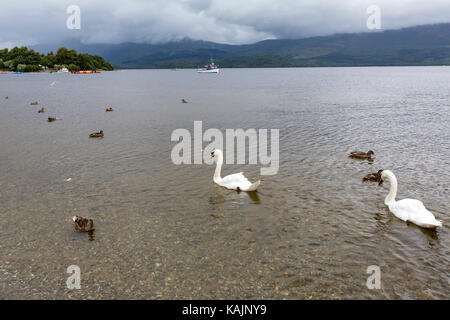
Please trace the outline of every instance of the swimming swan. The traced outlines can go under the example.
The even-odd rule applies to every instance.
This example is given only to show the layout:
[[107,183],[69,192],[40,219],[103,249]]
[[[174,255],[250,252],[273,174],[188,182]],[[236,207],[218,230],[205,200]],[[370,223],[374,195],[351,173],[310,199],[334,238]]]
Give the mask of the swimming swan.
[[398,201],[395,200],[397,189],[397,180],[394,174],[389,170],[382,170],[381,177],[382,181],[386,179],[390,181],[390,190],[385,199],[385,204],[394,215],[405,222],[411,222],[421,227],[428,228],[442,227],[442,222],[435,219],[434,215],[429,211],[425,207],[421,201],[414,199],[405,199]]
[[223,162],[223,155],[222,151],[218,149],[214,149],[211,153],[211,158],[217,156],[217,163],[213,179],[215,183],[226,188],[235,190],[240,191],[256,191],[260,184],[260,180],[252,184],[243,174],[242,172],[226,176],[222,179],[220,175]]

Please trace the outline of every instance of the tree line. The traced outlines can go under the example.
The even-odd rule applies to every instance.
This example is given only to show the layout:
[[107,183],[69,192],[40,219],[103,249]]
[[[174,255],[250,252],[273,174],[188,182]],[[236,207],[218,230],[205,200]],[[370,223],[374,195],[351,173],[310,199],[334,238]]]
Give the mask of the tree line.
[[58,70],[64,67],[73,72],[84,70],[113,70],[114,68],[111,64],[98,55],[92,55],[85,53],[77,53],[75,49],[69,50],[65,47],[59,48],[56,53],[50,52],[46,55],[45,55],[24,46],[22,47],[15,47],[10,50],[6,49],[0,50],[0,69],[4,70],[22,72],[36,72],[46,70]]

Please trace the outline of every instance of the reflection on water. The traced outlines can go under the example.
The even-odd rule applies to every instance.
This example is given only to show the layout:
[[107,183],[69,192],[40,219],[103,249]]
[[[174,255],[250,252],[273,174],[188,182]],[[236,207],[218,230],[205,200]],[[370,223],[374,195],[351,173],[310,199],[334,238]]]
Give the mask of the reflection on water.
[[[219,76],[209,77],[186,69],[175,73],[164,70],[109,72],[93,75],[44,74],[0,75],[0,97],[8,95],[9,99],[0,100],[0,220],[0,298],[85,298],[164,299],[179,298],[258,299],[263,298],[288,299],[411,298],[424,299],[448,298],[449,226],[448,210],[450,142],[450,74],[443,67],[403,68],[225,69]],[[277,175],[259,177],[259,165],[224,165],[224,174],[243,171],[250,181],[262,180],[257,193],[236,192],[215,185],[212,180],[215,165],[173,165],[170,159],[170,135],[177,127],[192,130],[194,120],[203,120],[203,129],[269,128],[280,129],[280,167]],[[393,216],[383,203],[390,184],[362,183],[362,176],[381,168],[393,170],[399,181],[399,198],[419,198],[445,225],[434,232],[406,224]],[[95,220],[96,232],[86,235],[75,232],[68,220],[76,214]],[[382,290],[368,290],[366,268],[371,265],[379,265],[382,273]],[[77,264],[81,270],[81,290],[66,289],[66,267]],[[375,150],[375,160],[363,161],[347,158],[355,150]],[[104,139],[89,139],[89,133],[103,129]],[[62,120],[47,124],[48,115]],[[105,106],[113,106],[115,113],[105,113]],[[37,113],[37,107],[45,107],[45,116]],[[37,99],[40,106],[29,106]],[[184,97],[190,104],[181,104]]]
[[92,230],[88,232],[89,240],[89,241],[93,241],[95,240],[95,236],[94,234],[95,230]]
[[259,196],[257,192],[246,192],[245,195],[249,197],[253,202],[255,204],[260,204],[260,200]]

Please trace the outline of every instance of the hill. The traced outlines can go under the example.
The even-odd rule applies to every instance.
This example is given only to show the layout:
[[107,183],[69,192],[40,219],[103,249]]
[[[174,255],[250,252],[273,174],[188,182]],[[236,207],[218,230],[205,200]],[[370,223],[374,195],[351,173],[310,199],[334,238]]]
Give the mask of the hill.
[[[115,66],[119,68],[152,68],[195,67],[205,64],[212,56],[221,67],[261,67],[346,66],[439,65],[450,65],[450,23],[418,26],[401,29],[351,34],[337,34],[329,36],[316,37],[293,40],[282,39],[276,40],[267,40],[247,45],[229,45],[203,41],[185,40],[160,44],[139,44],[133,43],[84,45],[78,42],[72,42],[67,45],[80,51],[103,56]],[[52,46],[41,46],[48,50]]]

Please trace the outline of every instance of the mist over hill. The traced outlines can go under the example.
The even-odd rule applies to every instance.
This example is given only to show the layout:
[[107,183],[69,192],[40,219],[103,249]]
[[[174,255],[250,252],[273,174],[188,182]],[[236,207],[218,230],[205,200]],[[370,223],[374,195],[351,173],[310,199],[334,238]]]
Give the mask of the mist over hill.
[[99,55],[103,57],[117,68],[192,68],[203,65],[211,58],[222,67],[278,67],[377,66],[434,65],[450,65],[450,23],[425,25],[395,30],[347,34],[341,34],[292,40],[281,39],[275,40],[268,40],[246,45],[232,45],[186,39],[179,41],[160,44],[144,44],[132,43],[110,44],[83,44],[77,41],[73,41],[61,44],[33,46],[40,52],[47,52],[63,45],[81,52]]

